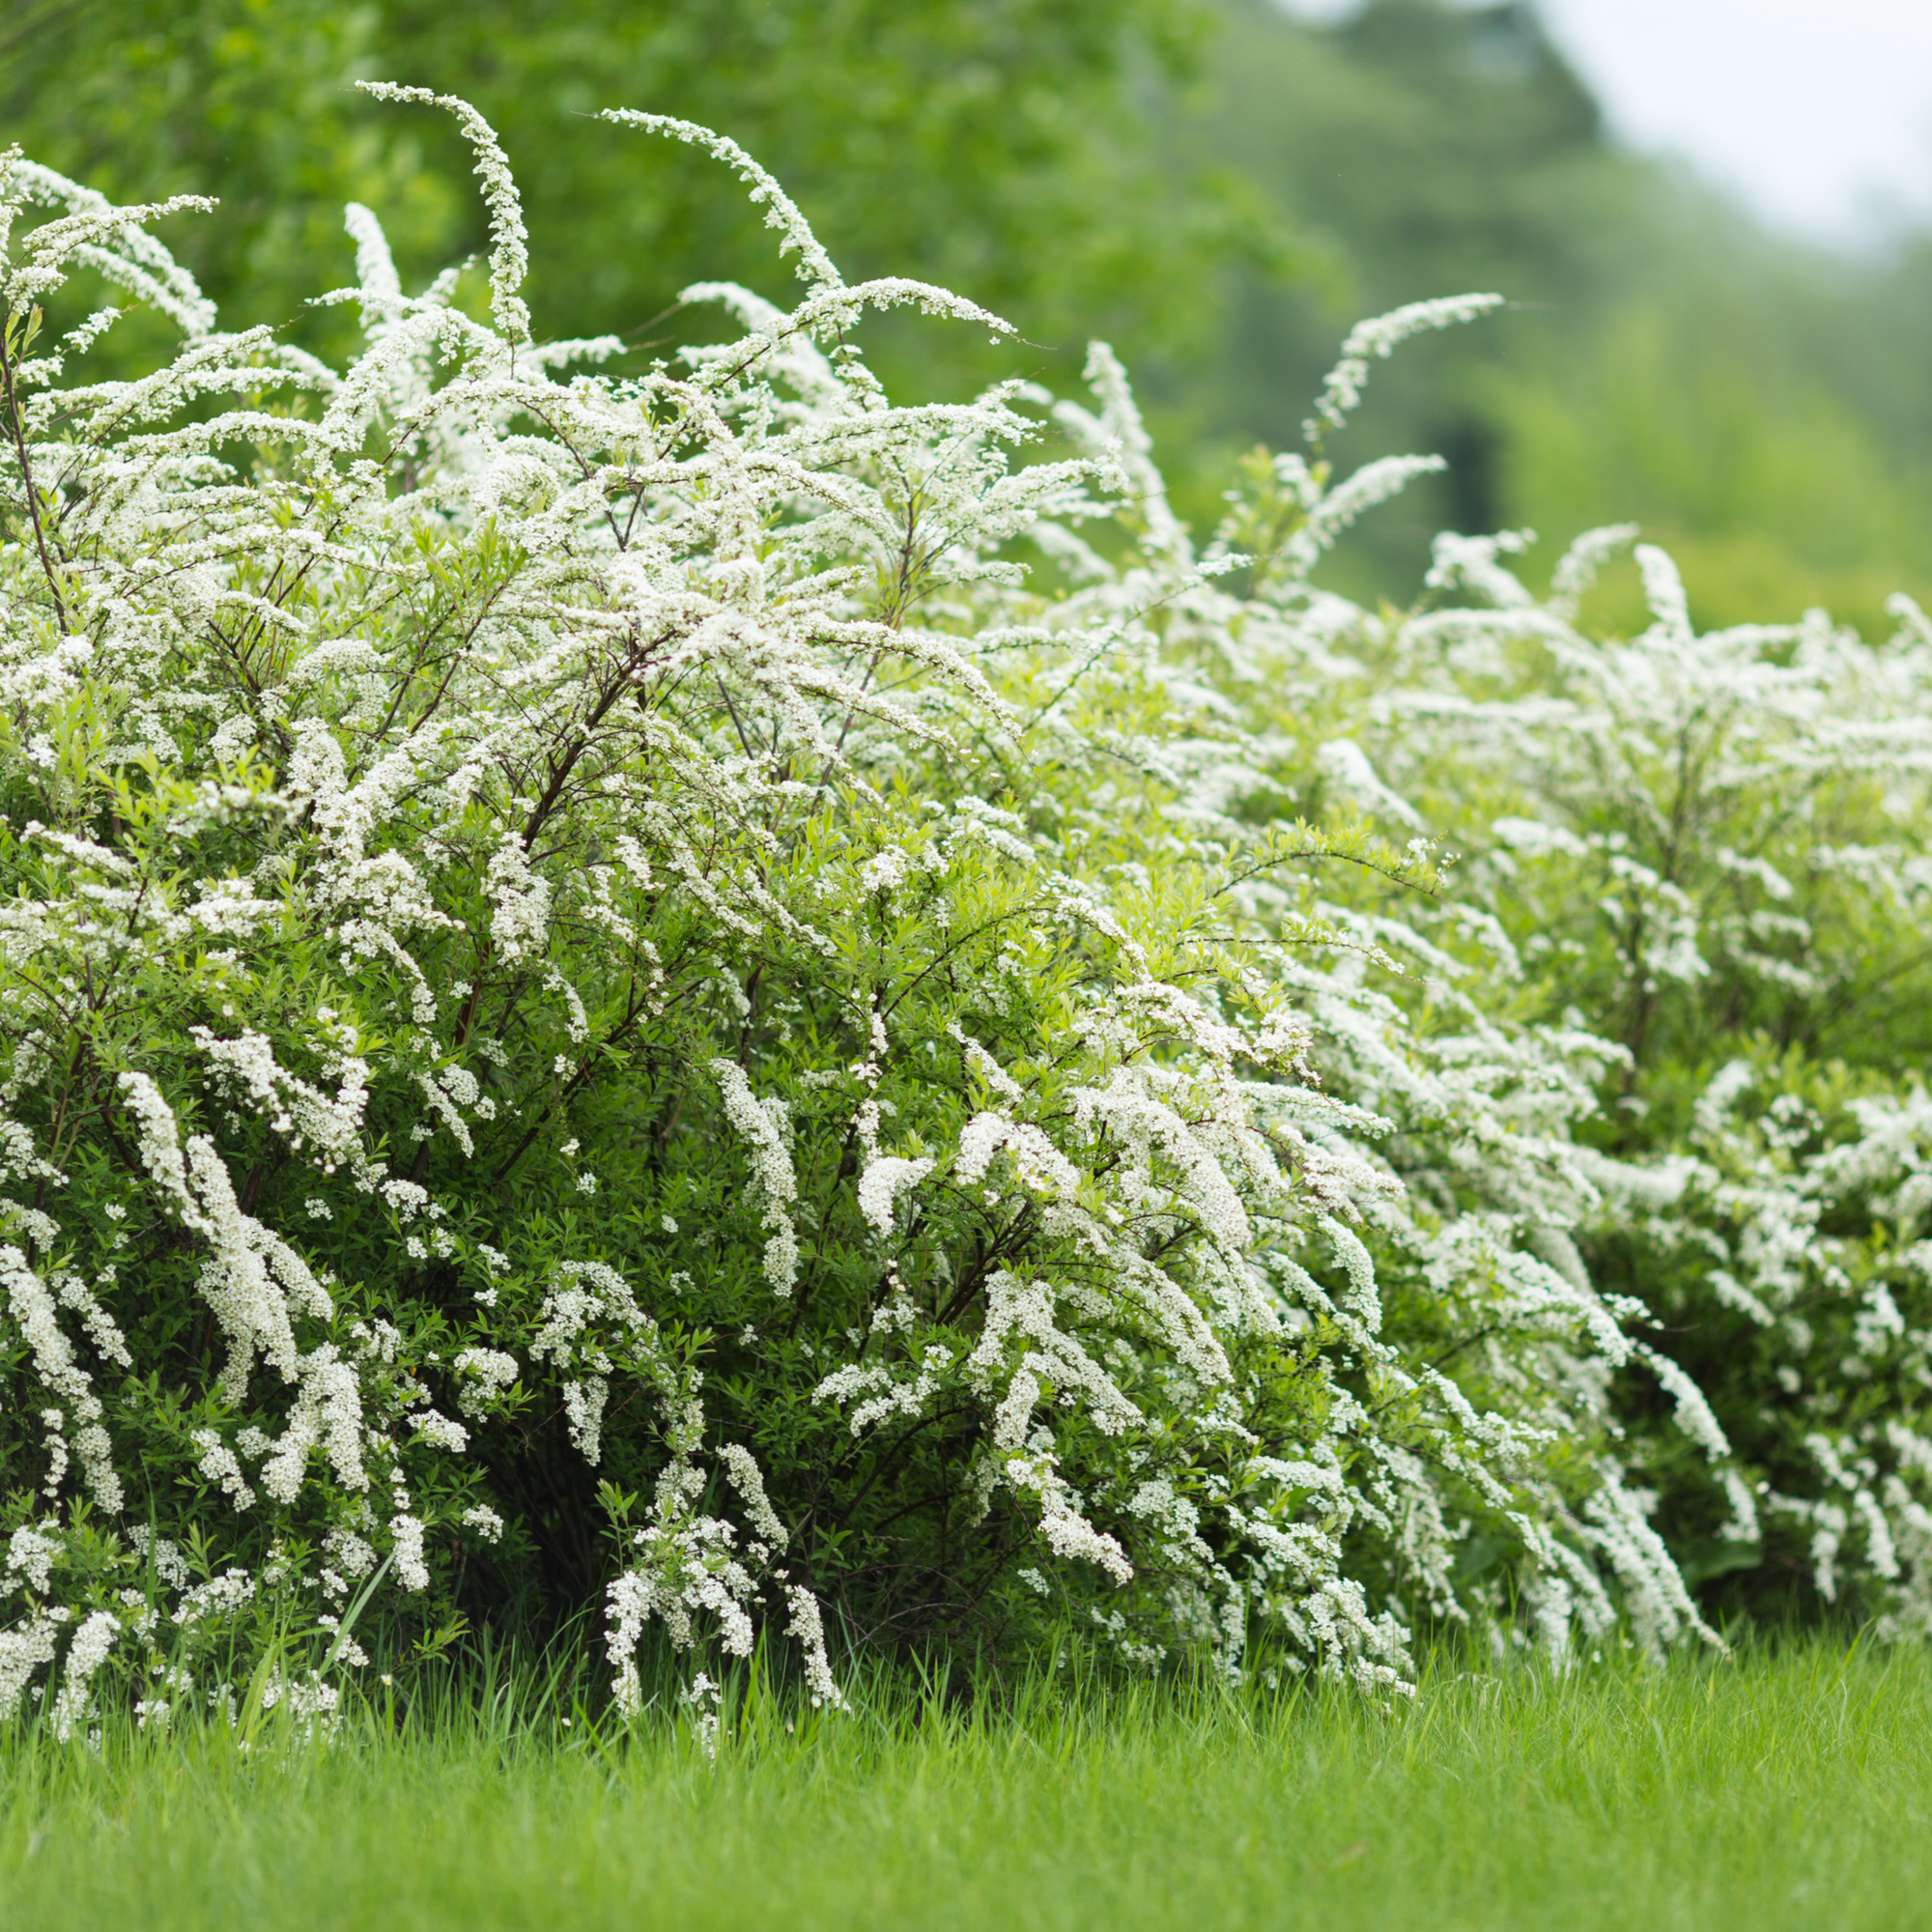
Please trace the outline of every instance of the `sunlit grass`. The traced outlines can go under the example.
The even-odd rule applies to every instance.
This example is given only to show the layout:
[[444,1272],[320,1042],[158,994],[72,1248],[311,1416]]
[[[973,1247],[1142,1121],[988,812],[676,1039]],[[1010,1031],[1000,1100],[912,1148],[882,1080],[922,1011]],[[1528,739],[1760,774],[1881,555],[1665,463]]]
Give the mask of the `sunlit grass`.
[[474,1928],[552,1925],[847,1927],[1436,1927],[1905,1926],[1932,1922],[1932,1659],[1821,1641],[1659,1671],[1623,1658],[1558,1681],[1525,1667],[1491,1674],[1436,1665],[1414,1707],[1388,1718],[1343,1693],[1272,1696],[1157,1686],[1109,1693],[1033,1680],[997,1707],[874,1689],[847,1718],[815,1718],[769,1696],[742,1704],[711,1765],[686,1726],[665,1718],[622,1739],[521,1679],[487,1704],[405,1717],[380,1704],[353,1714],[332,1748],[300,1748],[270,1727],[242,1754],[211,1730],[160,1741],[109,1734],[100,1754],[17,1736],[0,1756],[0,1922],[10,1926]]

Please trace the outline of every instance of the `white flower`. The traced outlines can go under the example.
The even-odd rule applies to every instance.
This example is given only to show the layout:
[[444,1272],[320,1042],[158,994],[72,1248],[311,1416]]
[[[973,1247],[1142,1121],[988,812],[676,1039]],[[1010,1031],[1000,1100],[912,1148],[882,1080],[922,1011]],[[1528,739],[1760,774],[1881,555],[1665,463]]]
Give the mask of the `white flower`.
[[934,1168],[933,1160],[880,1156],[868,1161],[860,1178],[857,1191],[860,1209],[866,1220],[882,1239],[890,1239],[895,1230],[895,1208],[897,1198],[917,1186]]
[[467,1526],[471,1528],[485,1541],[492,1543],[500,1541],[504,1521],[497,1512],[485,1505],[475,1505],[464,1511],[460,1520]]

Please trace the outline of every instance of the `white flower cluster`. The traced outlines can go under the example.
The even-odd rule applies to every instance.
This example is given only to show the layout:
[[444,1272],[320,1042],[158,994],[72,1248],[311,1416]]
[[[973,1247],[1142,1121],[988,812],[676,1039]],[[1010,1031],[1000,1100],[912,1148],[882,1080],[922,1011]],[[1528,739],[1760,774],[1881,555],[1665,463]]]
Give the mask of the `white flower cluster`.
[[[1922,1344],[1891,1288],[1817,1233],[1828,1205],[1861,1189],[1905,1221],[1932,1210],[1932,1111],[1921,1095],[1863,1099],[1859,1136],[1821,1153],[1775,1105],[1740,1139],[1731,1120],[1755,1072],[1708,1084],[1697,1158],[1614,1160],[1572,1136],[1626,1049],[1561,1009],[1526,1014],[1504,882],[1538,867],[1589,870],[1618,927],[1606,998],[1640,1004],[1705,972],[1717,913],[1608,821],[1557,799],[1650,786],[1682,720],[1729,706],[1719,784],[1853,767],[1917,801],[1923,678],[1818,629],[1695,640],[1666,559],[1642,554],[1658,623],[1618,651],[1588,643],[1575,619],[1611,536],[1579,545],[1541,604],[1504,567],[1522,538],[1443,539],[1421,615],[1371,616],[1309,585],[1335,537],[1432,461],[1395,458],[1334,481],[1319,452],[1277,458],[1200,554],[1168,503],[1123,372],[1096,347],[1091,412],[1010,383],[967,405],[894,408],[853,344],[866,311],[897,304],[1011,331],[950,293],[898,279],[847,286],[780,188],[727,140],[658,116],[609,117],[706,147],[747,179],[808,285],[795,309],[710,287],[742,332],[632,375],[598,373],[624,346],[530,340],[523,218],[506,157],[473,109],[441,98],[472,144],[491,219],[487,324],[451,275],[406,296],[373,213],[351,210],[365,348],[342,370],[217,319],[131,211],[16,159],[0,167],[10,541],[0,555],[0,786],[13,829],[0,905],[0,1275],[16,1348],[0,1430],[14,1520],[0,1590],[0,1717],[43,1680],[63,1735],[84,1725],[109,1666],[152,1678],[156,1622],[208,1644],[388,1581],[432,1602],[466,1542],[508,1566],[531,1547],[606,1604],[617,1703],[638,1709],[644,1627],[748,1657],[760,1614],[782,1618],[814,1702],[838,1705],[821,1599],[848,1617],[1086,1592],[1101,1638],[1137,1662],[1201,1646],[1232,1672],[1257,1635],[1378,1693],[1401,1683],[1415,1619],[1507,1614],[1511,1577],[1552,1647],[1622,1614],[1651,1646],[1704,1631],[1617,1408],[1619,1377],[1660,1382],[1736,1534],[1802,1520],[1826,1588],[1859,1550],[1932,1624],[1932,1450],[1901,1414],[1810,1434],[1811,1492],[1758,1487],[1696,1378],[1640,1330],[1654,1310],[1591,1279],[1591,1231],[1699,1209],[1713,1293],[1794,1346],[1816,1282],[1852,1300],[1848,1350],[1871,1363]],[[181,354],[139,382],[71,380],[110,317],[79,321],[50,355],[30,339],[81,267],[137,293],[182,327]],[[1797,985],[1787,878],[1740,834],[1721,942],[1767,984]],[[1481,313],[1490,297],[1418,305],[1357,329],[1317,407],[1316,442],[1402,337]],[[1476,862],[1451,891],[1421,834],[1459,784],[1492,806]],[[1932,891],[1915,857],[1820,838],[1807,862],[1875,892]],[[591,1470],[626,1534],[617,1575],[590,1571],[604,1526],[554,1518]],[[1310,785],[1411,842],[1286,822],[1285,801]],[[1573,682],[1560,700],[1493,695],[1531,650]],[[83,1491],[120,1576],[73,1543],[65,1512]],[[1407,907],[1343,890],[1348,868],[1425,889]],[[291,1675],[277,1693],[326,1726],[332,1687]],[[1049,435],[1073,443],[1059,461],[1011,460]]]

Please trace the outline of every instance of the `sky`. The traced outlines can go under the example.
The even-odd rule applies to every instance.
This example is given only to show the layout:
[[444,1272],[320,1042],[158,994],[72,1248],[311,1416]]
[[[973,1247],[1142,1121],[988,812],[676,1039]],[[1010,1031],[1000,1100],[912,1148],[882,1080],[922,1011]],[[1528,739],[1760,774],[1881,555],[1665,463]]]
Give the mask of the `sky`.
[[[1681,156],[1708,180],[1730,190],[1772,225],[1830,246],[1855,251],[1881,239],[1904,219],[1932,220],[1932,0],[1541,0],[1540,11],[1553,38],[1598,95],[1617,134],[1634,147]],[[1331,18],[1353,12],[1360,0],[1282,0],[1292,14]]]

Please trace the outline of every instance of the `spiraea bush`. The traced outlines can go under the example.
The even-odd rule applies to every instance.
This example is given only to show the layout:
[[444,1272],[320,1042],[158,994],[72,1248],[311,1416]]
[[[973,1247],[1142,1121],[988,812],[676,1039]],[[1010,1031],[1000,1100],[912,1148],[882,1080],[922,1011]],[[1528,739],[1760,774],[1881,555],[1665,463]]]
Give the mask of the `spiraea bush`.
[[[1620,1054],[1585,1140],[1613,1157],[1603,1205],[1576,1232],[1591,1280],[1646,1300],[1649,1329],[1705,1391],[1737,1457],[1719,1492],[1679,1455],[1651,1457],[1681,1567],[1699,1579],[1729,1575],[1732,1605],[1776,1610],[1842,1599],[1890,1630],[1925,1634],[1932,1611],[1932,1443],[1924,1408],[1932,1383],[1927,1094],[1927,783],[1932,775],[1932,629],[1909,598],[1893,598],[1897,634],[1872,647],[1814,611],[1798,624],[1695,635],[1670,560],[1637,548],[1655,622],[1638,638],[1605,645],[1576,635],[1573,600],[1540,608],[1502,567],[1496,544],[1438,546],[1438,579],[1477,583],[1493,614],[1474,629],[1455,615],[1355,630],[1354,704],[1384,773],[1467,855],[1462,887],[1496,913],[1526,1012],[1580,1009]],[[1645,1393],[1629,1389],[1619,1406],[1633,1432],[1646,1431]],[[1601,532],[1605,554],[1635,532]]]
[[[1740,1037],[1806,973],[1784,882],[1826,835],[1813,801],[1907,828],[1919,659],[1830,635],[1694,641],[1658,560],[1659,629],[1628,647],[1590,642],[1576,605],[1606,539],[1584,539],[1540,604],[1500,569],[1501,540],[1446,539],[1424,611],[1368,613],[1311,587],[1326,548],[1434,459],[1388,459],[1338,479],[1323,452],[1378,356],[1493,299],[1426,302],[1357,329],[1316,408],[1305,453],[1253,462],[1202,550],[1170,512],[1122,370],[1096,346],[1088,406],[1012,381],[961,407],[892,405],[853,343],[866,311],[898,304],[1009,340],[999,318],[920,283],[845,284],[781,188],[725,139],[657,116],[605,118],[706,146],[746,180],[806,286],[795,308],[706,285],[738,332],[631,376],[599,373],[621,344],[530,340],[517,190],[490,128],[454,100],[493,218],[486,313],[454,271],[406,297],[372,213],[351,208],[365,350],[339,371],[217,320],[147,223],[17,156],[6,163],[0,1058],[2,1714],[34,1699],[65,1737],[118,1685],[150,1714],[248,1694],[326,1711],[378,1621],[392,1651],[597,1608],[619,1707],[635,1708],[646,1631],[707,1662],[769,1640],[832,1702],[841,1649],[1088,1642],[1129,1665],[1189,1656],[1401,1686],[1419,1628],[1475,1616],[1560,1650],[1623,1619],[1646,1646],[1711,1637],[1666,1536],[1764,1558],[1769,1520],[1835,1537],[1823,1568],[1918,1604],[1912,1260],[1923,1103],[1749,1047],[1680,1112],[1614,1105],[1667,1018],[1694,1073],[1712,984],[1736,985]],[[1893,936],[1920,875],[1867,829],[1792,886]],[[73,311],[77,281],[104,279],[180,327],[180,355],[140,381],[89,382],[86,355],[116,313]],[[1649,855],[1677,706],[1725,720],[1681,877]],[[1728,1404],[1721,1422],[1680,1359],[1686,1338]],[[1882,685],[1893,735],[1851,728]],[[1432,828],[1475,855],[1445,869]]]

